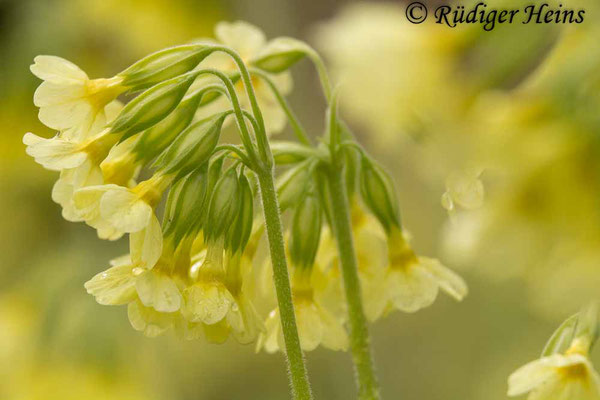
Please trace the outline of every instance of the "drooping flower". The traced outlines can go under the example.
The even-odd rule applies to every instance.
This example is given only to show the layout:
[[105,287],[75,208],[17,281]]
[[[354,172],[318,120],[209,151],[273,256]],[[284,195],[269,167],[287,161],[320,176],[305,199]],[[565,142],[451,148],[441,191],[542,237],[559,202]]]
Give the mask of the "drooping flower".
[[600,400],[600,376],[591,363],[589,356],[589,342],[583,338],[576,338],[570,348],[563,354],[556,354],[541,358],[522,367],[512,374],[509,379],[509,396],[517,396],[529,393],[528,400]]
[[429,306],[434,302],[440,289],[458,301],[462,300],[468,293],[467,285],[462,278],[443,265],[436,259],[417,256],[411,248],[403,234],[399,228],[394,227],[388,235],[388,260],[389,264],[385,272],[383,290],[378,292],[381,296],[386,296],[390,305],[402,311],[412,313]]
[[44,81],[38,88],[34,95],[34,104],[40,108],[39,119],[49,127],[61,131],[84,126],[90,131],[93,125],[103,126],[107,123],[104,115],[104,107],[111,102],[120,94],[127,89],[120,85],[122,78],[118,77],[106,79],[98,79],[90,80],[85,72],[74,64],[64,59],[53,56],[38,56],[34,59],[34,63],[30,69],[35,75]]
[[[314,291],[315,281],[319,279],[320,269],[316,266],[311,269],[301,269],[293,268],[292,277],[292,293],[297,325],[301,348],[305,351],[312,351],[320,345],[333,351],[346,350],[349,342],[347,333],[342,323],[342,319],[335,316],[318,301]],[[260,334],[257,343],[257,350],[263,349],[269,353],[283,351],[285,347],[279,312],[279,308],[275,308],[269,314],[265,322],[266,332]]]

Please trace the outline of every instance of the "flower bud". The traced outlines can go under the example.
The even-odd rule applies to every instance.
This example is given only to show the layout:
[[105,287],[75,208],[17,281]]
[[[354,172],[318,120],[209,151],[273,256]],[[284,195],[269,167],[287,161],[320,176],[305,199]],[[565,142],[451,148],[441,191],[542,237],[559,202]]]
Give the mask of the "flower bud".
[[165,211],[165,220],[163,225],[164,235],[166,237],[173,235],[175,243],[179,243],[186,234],[194,229],[202,212],[202,204],[206,196],[208,180],[208,168],[206,164],[203,165],[177,181],[170,190]]
[[220,113],[195,123],[186,128],[159,157],[154,164],[155,167],[168,173],[178,173],[183,176],[208,160],[216,146],[219,139],[221,130],[226,114]]
[[237,215],[236,221],[230,230],[227,240],[226,247],[232,254],[243,251],[246,246],[251,235],[254,217],[253,202],[254,195],[249,182],[245,175],[242,173],[239,178],[240,196],[240,205],[241,207]]
[[286,171],[277,181],[277,192],[281,210],[284,211],[297,203],[304,194],[310,177],[308,168],[309,162],[303,162]]
[[321,208],[318,197],[313,193],[308,193],[298,205],[294,213],[292,224],[289,246],[290,259],[295,266],[301,268],[311,267],[314,262],[319,245],[322,223]]
[[119,74],[117,75],[123,78],[122,84],[136,90],[147,88],[165,80],[172,78],[190,71],[196,67],[202,60],[210,54],[210,45],[206,44],[193,44],[173,47],[161,50],[147,56],[134,64]]
[[121,133],[125,139],[154,125],[169,115],[178,105],[197,76],[198,72],[192,72],[169,80],[156,85],[141,94],[126,105],[111,126],[111,133]]
[[380,167],[374,164],[365,157],[362,157],[361,163],[360,180],[360,189],[362,198],[368,207],[373,213],[387,232],[389,233],[393,227],[400,227],[400,216],[398,208],[396,196],[392,180]]
[[295,39],[287,37],[281,37],[275,39],[268,43],[265,47],[251,63],[253,65],[268,72],[275,73],[283,72],[307,55],[312,49],[305,43]]
[[240,185],[235,168],[232,167],[222,176],[216,184],[213,193],[212,193],[207,215],[207,220],[204,229],[207,240],[213,240],[227,233],[236,218],[241,207],[240,190]]
[[143,132],[133,151],[141,158],[148,160],[152,159],[166,149],[171,143],[183,130],[189,126],[193,119],[202,98],[202,93],[195,92],[190,95],[186,96],[173,112],[172,112],[165,118],[155,125]]

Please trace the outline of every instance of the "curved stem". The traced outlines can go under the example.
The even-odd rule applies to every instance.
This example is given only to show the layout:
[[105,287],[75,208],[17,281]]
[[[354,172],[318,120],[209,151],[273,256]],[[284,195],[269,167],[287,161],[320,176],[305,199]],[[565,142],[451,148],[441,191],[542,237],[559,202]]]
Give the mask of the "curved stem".
[[274,182],[272,171],[268,171],[261,171],[257,173],[260,190],[273,270],[274,279],[281,322],[284,339],[293,396],[296,400],[312,400],[312,395],[300,343],[296,322],[284,245],[280,212]]
[[231,144],[220,144],[214,149],[213,154],[223,151],[230,152],[236,154],[243,164],[249,167],[251,166],[251,164],[247,156],[243,151],[242,149],[235,145]]
[[331,221],[333,230],[337,243],[349,316],[351,349],[359,391],[359,400],[380,400],[379,387],[374,368],[374,364],[370,344],[370,340],[367,322],[363,309],[361,288],[358,273],[358,264],[353,241],[349,207],[342,168],[334,165],[329,174],[330,189],[329,194],[332,207],[332,216]]
[[296,136],[300,142],[306,145],[310,145],[311,143],[309,138],[305,130],[289,105],[287,101],[276,86],[272,79],[264,72],[255,68],[251,68],[250,73],[259,77],[268,85],[279,104],[285,113]]
[[306,54],[316,67],[319,77],[322,89],[327,102],[331,101],[332,88],[327,71],[327,70],[323,61],[317,52],[312,49]]

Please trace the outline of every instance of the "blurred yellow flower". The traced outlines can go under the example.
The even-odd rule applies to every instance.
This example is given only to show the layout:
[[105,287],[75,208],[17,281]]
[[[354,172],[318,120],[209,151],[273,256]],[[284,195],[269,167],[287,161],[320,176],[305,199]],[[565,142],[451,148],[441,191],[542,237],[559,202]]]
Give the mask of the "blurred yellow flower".
[[576,339],[570,349],[564,354],[555,354],[529,363],[512,374],[509,379],[509,396],[518,396],[530,392],[529,400],[600,400],[600,376],[591,363],[588,356],[588,350],[589,344],[583,344],[581,339]]

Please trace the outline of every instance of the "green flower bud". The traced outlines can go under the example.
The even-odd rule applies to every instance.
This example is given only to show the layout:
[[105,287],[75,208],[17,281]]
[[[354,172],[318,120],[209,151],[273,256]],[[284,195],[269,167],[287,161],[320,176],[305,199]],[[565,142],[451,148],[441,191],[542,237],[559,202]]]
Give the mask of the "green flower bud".
[[111,133],[119,133],[123,135],[123,140],[154,125],[165,118],[176,108],[195,79],[199,75],[196,71],[166,81],[154,86],[141,94],[130,102],[125,106],[112,124],[111,129]]
[[240,195],[241,203],[240,201],[241,207],[237,215],[236,221],[230,230],[227,238],[226,247],[232,254],[243,251],[246,246],[251,235],[254,217],[253,201],[254,195],[249,182],[245,175],[242,173],[239,178]]
[[310,176],[309,175],[309,162],[307,161],[299,164],[291,168],[279,177],[276,184],[278,197],[281,210],[284,211],[294,205],[302,198],[307,188]]
[[206,163],[186,176],[178,180],[172,187],[169,193],[165,210],[165,219],[163,225],[164,237],[173,236],[175,243],[179,243],[185,235],[194,230],[202,213],[202,206],[205,201],[208,183],[208,167]]
[[202,91],[197,91],[185,97],[175,110],[158,123],[145,131],[141,135],[133,150],[137,155],[138,159],[144,159],[149,160],[154,158],[168,147],[171,143],[183,130],[189,126],[192,121],[203,96]]
[[162,170],[166,173],[177,173],[184,175],[191,171],[208,160],[217,145],[224,120],[227,114],[221,113],[195,123],[186,128],[159,157],[154,164],[156,168]]
[[279,73],[286,70],[303,58],[312,50],[306,43],[289,37],[281,37],[275,39],[268,43],[262,51],[251,62],[251,64],[265,71],[273,73]]
[[298,205],[295,210],[293,218],[289,246],[290,259],[295,266],[301,268],[306,268],[311,267],[314,263],[319,244],[322,225],[322,216],[320,203],[318,197],[313,193],[308,193]]
[[373,213],[387,232],[389,233],[393,227],[400,227],[400,216],[398,208],[398,204],[392,180],[383,170],[365,157],[362,157],[361,163],[360,180],[360,189],[362,198],[368,207]]
[[234,222],[241,207],[240,190],[240,185],[235,168],[232,167],[222,176],[216,184],[212,194],[208,211],[206,223],[204,229],[207,240],[214,240],[226,234]]
[[119,74],[117,75],[123,78],[123,85],[136,90],[147,88],[165,80],[169,79],[193,70],[201,61],[211,53],[211,46],[206,44],[194,44],[173,47],[161,50],[147,56],[134,64]]

